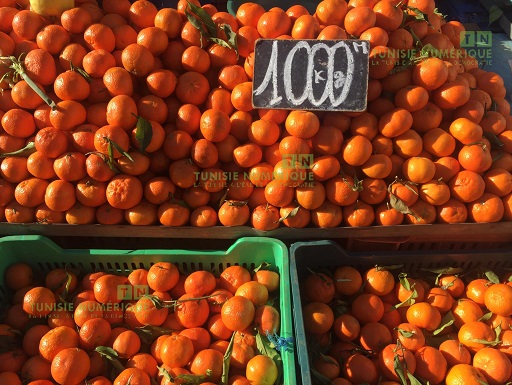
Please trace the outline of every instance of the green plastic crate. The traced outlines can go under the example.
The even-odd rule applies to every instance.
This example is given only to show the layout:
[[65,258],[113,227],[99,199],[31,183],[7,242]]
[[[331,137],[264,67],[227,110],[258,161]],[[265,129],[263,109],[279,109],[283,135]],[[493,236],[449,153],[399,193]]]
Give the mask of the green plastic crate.
[[[265,262],[271,263],[271,268],[280,273],[280,285],[279,300],[281,319],[281,337],[289,338],[293,336],[291,301],[289,278],[288,249],[281,241],[263,237],[259,238],[241,238],[225,251],[164,250],[160,249],[140,250],[76,249],[63,249],[46,237],[34,235],[26,236],[7,236],[0,239],[0,303],[5,304],[10,294],[3,281],[6,268],[16,262],[25,262],[32,266],[35,276],[42,276],[52,269],[67,267],[85,273],[100,271],[114,274],[127,275],[132,271],[139,268],[148,268],[153,264],[160,261],[172,262],[185,274],[200,270],[210,271],[217,275],[227,267],[233,265],[241,265],[251,270]],[[296,383],[294,352],[290,350],[281,352],[283,363],[283,384],[291,385]]]
[[[291,245],[290,252],[290,273],[294,327],[294,334],[296,342],[295,348],[297,356],[297,364],[300,369],[300,375],[303,385],[321,384],[315,381],[311,374],[310,358],[307,345],[303,319],[300,283],[310,272],[308,269],[334,272],[334,268],[345,265],[351,266],[362,272],[371,267],[377,265],[385,266],[402,265],[401,269],[393,270],[397,274],[402,271],[418,276],[428,270],[452,267],[462,268],[472,275],[488,270],[498,273],[512,269],[512,250],[508,248],[502,249],[490,249],[485,251],[480,249],[468,250],[444,251],[421,250],[411,251],[392,251],[352,252],[344,250],[340,245],[332,241],[314,241],[310,242],[298,242]],[[431,278],[436,275],[430,274]]]

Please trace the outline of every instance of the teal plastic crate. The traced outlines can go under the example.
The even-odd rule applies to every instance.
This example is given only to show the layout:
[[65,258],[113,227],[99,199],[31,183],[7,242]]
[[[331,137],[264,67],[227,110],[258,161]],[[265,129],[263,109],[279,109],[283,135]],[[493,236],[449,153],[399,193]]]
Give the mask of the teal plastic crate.
[[[294,327],[294,332],[296,343],[297,364],[300,369],[300,375],[303,385],[317,384],[311,374],[310,356],[308,350],[306,333],[304,328],[300,282],[310,273],[309,269],[316,271],[320,270],[333,272],[336,267],[346,265],[354,267],[362,272],[375,265],[386,266],[399,265],[403,267],[393,271],[397,274],[404,271],[412,275],[420,276],[425,275],[425,271],[449,267],[456,267],[464,269],[467,274],[474,275],[489,270],[499,273],[512,268],[512,250],[508,248],[484,250],[480,249],[447,251],[418,250],[414,251],[360,252],[348,252],[333,241],[313,241],[311,242],[298,242],[291,245],[290,252],[290,273]],[[430,274],[431,279],[436,274]]]
[[[16,262],[24,262],[30,264],[34,271],[34,276],[44,276],[50,269],[67,267],[84,274],[96,271],[102,271],[113,274],[126,275],[138,268],[148,268],[153,264],[160,261],[172,262],[185,274],[200,270],[206,270],[218,275],[227,267],[233,265],[241,265],[251,270],[265,262],[272,264],[269,268],[280,273],[279,301],[281,320],[280,336],[286,338],[293,337],[291,297],[289,282],[289,272],[288,249],[281,241],[264,237],[258,238],[241,238],[226,250],[204,251],[151,249],[145,250],[74,249],[63,249],[46,237],[34,235],[26,236],[9,236],[0,238],[0,303],[6,304],[10,294],[3,281],[5,272],[8,266]],[[294,351],[290,350],[281,352],[283,364],[283,384],[287,385],[296,384]]]

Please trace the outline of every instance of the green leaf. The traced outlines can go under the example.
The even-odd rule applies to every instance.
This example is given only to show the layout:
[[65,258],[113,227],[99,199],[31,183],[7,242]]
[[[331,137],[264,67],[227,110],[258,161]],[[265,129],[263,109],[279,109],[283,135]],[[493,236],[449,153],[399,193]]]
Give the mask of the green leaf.
[[423,45],[421,41],[417,35],[415,34],[414,30],[410,27],[407,28],[407,29],[411,34],[413,38],[414,46],[417,47],[422,47]]
[[380,266],[376,265],[377,270],[394,270],[401,269],[405,266],[402,264],[397,264],[395,265],[390,265]]
[[74,65],[71,60],[67,60],[69,61],[70,69],[71,71],[79,73],[88,83],[92,83],[92,79],[90,75],[83,69],[79,67]]
[[135,137],[138,144],[140,148],[140,152],[144,153],[146,149],[149,145],[151,141],[153,135],[151,123],[146,119],[140,116],[138,116],[137,120]]
[[332,385],[332,381],[328,378],[319,372],[311,368],[310,370],[312,375],[316,381],[313,382],[316,383],[318,383],[317,382],[323,385]]
[[198,30],[200,31],[201,39],[201,48],[203,48],[203,37],[206,36],[209,40],[208,32],[203,23],[197,18],[192,14],[190,12],[186,11],[185,13],[189,22]]
[[339,366],[338,362],[332,357],[327,355],[321,354],[320,352],[320,358],[324,361],[328,363],[335,364],[337,366]]
[[489,313],[484,314],[478,321],[484,322],[488,320],[492,317],[493,313],[491,312],[487,312]]
[[[257,347],[259,354],[265,355],[273,359],[277,366],[279,374],[278,378],[281,378],[283,374],[283,367],[282,360],[281,356],[277,350],[272,347],[267,337],[258,332],[255,337],[256,341]],[[281,383],[279,380],[275,383]]]
[[221,198],[219,204],[219,208],[226,202],[229,190],[229,188],[227,188],[225,193]]
[[223,28],[222,29],[226,35],[227,39],[227,43],[229,44],[232,49],[234,49],[237,55],[237,59],[239,56],[237,44],[237,33],[234,32],[229,24],[223,24],[221,28]]
[[398,332],[399,333],[405,338],[409,338],[413,337],[416,333],[415,333],[411,331],[406,330],[399,328],[395,328]]
[[189,385],[199,385],[205,381],[206,379],[207,381],[207,376],[203,375],[185,374],[180,374],[174,378],[182,381],[181,383]]
[[502,9],[496,5],[492,5],[489,10],[488,12],[489,14],[489,19],[488,26],[489,26],[496,21],[500,19],[503,14],[504,13]]
[[324,273],[322,274],[321,272],[310,269],[312,268],[306,267],[306,268],[310,273],[315,275],[320,278],[323,282],[330,284],[332,283],[324,277],[326,276],[322,275],[327,273]]
[[437,335],[441,333],[444,329],[452,325],[455,321],[454,315],[453,315],[452,311],[448,311],[445,315],[441,321],[440,325],[435,331],[434,329],[433,335]]
[[228,383],[229,372],[230,366],[230,361],[233,349],[234,342],[235,338],[237,332],[233,332],[232,336],[231,337],[230,342],[224,355],[223,362],[223,369],[221,379],[221,385],[227,385]]
[[421,270],[432,273],[437,274],[440,276],[445,275],[455,275],[463,273],[465,271],[461,268],[448,267],[444,267],[442,268],[432,268],[434,269],[426,268],[422,268]]
[[256,341],[257,349],[260,355],[261,354],[270,357],[275,353],[273,352],[278,353],[273,349],[272,349],[269,342],[267,337],[258,332],[255,337]]
[[146,325],[145,326],[136,328],[138,329],[153,336],[158,337],[162,335],[169,335],[176,331],[178,331],[172,329],[158,326]]
[[190,210],[192,208],[183,200],[179,200],[174,202],[182,207],[186,208]]
[[164,302],[158,297],[155,295],[144,294],[141,298],[146,298],[150,299],[155,308],[160,309],[164,308],[165,306]]
[[232,48],[228,42],[220,38],[214,37],[212,37],[208,39],[217,45],[227,48]]
[[429,57],[433,56],[434,57],[441,58],[442,56],[441,52],[431,44],[427,44],[423,46],[420,52],[420,55],[423,56]]
[[501,324],[498,324],[494,330],[495,334],[495,339],[494,341],[490,341],[483,339],[469,339],[474,342],[480,343],[487,346],[496,346],[500,344],[501,344],[500,338],[501,330],[502,332]]
[[409,306],[415,303],[415,298],[419,297],[418,296],[418,294],[416,290],[414,289],[412,292],[404,301],[399,303],[392,306],[392,309],[396,309],[403,306]]
[[400,381],[402,385],[408,385],[407,380],[405,376],[404,369],[400,360],[400,356],[396,353],[394,356],[394,370]]
[[105,140],[109,139],[108,140],[108,154],[109,160],[110,162],[114,162],[114,147],[112,141],[111,142],[109,138],[104,137]]
[[233,200],[228,202],[228,205],[233,206],[241,207],[247,205],[248,201],[237,201]]
[[407,274],[405,273],[400,273],[398,276],[400,284],[408,291],[410,291],[411,290],[411,286],[409,281],[407,278]]
[[158,366],[158,371],[170,382],[174,382],[174,379],[170,373],[164,368],[160,366]]
[[505,153],[504,151],[495,151],[497,152],[493,155],[492,160],[493,163],[497,161],[503,157]]
[[270,263],[266,262],[262,262],[261,264],[254,269],[253,270],[254,273],[258,272],[260,270],[266,270],[268,267],[273,266]]
[[493,150],[499,150],[503,148],[504,144],[498,137],[497,135],[491,132],[485,131],[484,130],[483,134],[485,138],[489,140],[490,143]]
[[407,376],[410,382],[408,383],[411,385],[423,385],[414,375],[409,372],[407,372]]
[[205,26],[207,31],[208,37],[217,37],[217,25],[213,21],[209,13],[201,7],[194,4],[187,0],[188,5],[191,9],[192,13],[196,15],[201,23]]
[[27,157],[36,151],[34,142],[30,141],[32,142],[28,142],[26,146],[21,149],[11,152],[0,154],[0,158],[11,156],[14,156]]
[[421,20],[425,20],[425,15],[422,11],[415,7],[407,6],[406,8],[409,10],[413,11],[415,14],[415,19],[421,21]]
[[274,223],[280,223],[290,218],[291,218],[295,217],[300,209],[301,206],[300,205],[296,207],[293,210],[289,211],[286,215],[282,217],[276,222]]
[[118,144],[115,141],[111,140],[110,141],[110,142],[117,151],[121,154],[127,158],[132,162],[134,162],[133,158]]
[[405,203],[404,201],[399,198],[393,193],[389,192],[389,202],[392,208],[393,208],[401,213],[405,215],[408,214],[414,215],[417,220],[418,218],[410,209]]
[[500,283],[499,277],[492,271],[486,271],[485,274],[486,278],[491,282],[495,284]]
[[72,283],[73,277],[70,273],[66,271],[66,280],[64,289],[62,294],[62,298],[67,299],[67,295],[68,296],[71,283]]
[[113,348],[106,346],[99,346],[95,348],[95,351],[102,355],[106,356],[117,357],[118,357],[118,353]]
[[496,336],[495,340],[496,344],[500,344],[502,341],[499,340],[502,331],[501,324],[498,324],[494,329],[495,334]]

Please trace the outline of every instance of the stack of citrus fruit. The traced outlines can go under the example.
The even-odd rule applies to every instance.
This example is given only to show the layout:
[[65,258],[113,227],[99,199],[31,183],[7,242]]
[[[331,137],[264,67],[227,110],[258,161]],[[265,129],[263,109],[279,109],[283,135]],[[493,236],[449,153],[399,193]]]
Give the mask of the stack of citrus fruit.
[[[385,225],[429,223],[493,222],[512,219],[512,119],[502,76],[479,68],[479,63],[460,44],[464,27],[459,22],[447,21],[436,11],[434,0],[322,0],[312,16],[300,3],[286,10],[276,7],[268,11],[253,2],[241,5],[235,16],[207,4],[201,7],[198,1],[179,0],[175,8],[157,9],[150,1],[108,0],[79,0],[59,17],[44,18],[28,8],[28,0],[0,0],[0,20],[1,92],[0,175],[1,220],[18,223],[118,224],[179,226],[250,225],[257,229],[270,230],[282,225],[299,228],[310,225],[320,227]],[[291,39],[364,39],[370,42],[368,109],[363,112],[318,112],[254,109],[251,102],[255,42],[259,37]],[[294,161],[307,155],[314,156],[310,166]]]
[[157,262],[148,269],[138,269],[125,276],[96,272],[80,276],[61,268],[51,270],[44,276],[35,276],[29,264],[19,263],[8,266],[5,275],[5,287],[13,291],[12,304],[7,310],[0,326],[2,338],[2,350],[0,354],[0,383],[8,385],[79,385],[122,385],[217,384],[244,385],[254,384],[269,385],[276,384],[282,370],[278,350],[280,325],[280,313],[273,303],[280,284],[280,274],[269,270],[260,269],[252,273],[243,266],[229,266],[217,277],[207,271],[196,271],[183,276],[171,262]]
[[361,272],[350,266],[342,266],[335,269],[332,274],[317,272],[309,274],[302,282],[301,293],[303,300],[304,327],[308,335],[313,378],[323,383],[330,381],[335,385],[366,384],[444,384],[449,385],[468,384],[505,384],[512,380],[511,347],[512,287],[509,273],[499,276],[489,271],[481,276],[471,278],[454,275],[454,268],[437,274],[423,274],[424,278],[408,276],[404,273],[395,274],[391,268],[377,266]]

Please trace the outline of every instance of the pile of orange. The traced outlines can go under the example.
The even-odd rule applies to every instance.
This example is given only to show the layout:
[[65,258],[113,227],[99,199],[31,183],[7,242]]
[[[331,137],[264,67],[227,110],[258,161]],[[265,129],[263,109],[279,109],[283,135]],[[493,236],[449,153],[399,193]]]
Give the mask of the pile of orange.
[[413,277],[379,266],[361,272],[350,266],[342,266],[333,270],[332,274],[317,272],[309,274],[301,283],[304,325],[307,335],[314,383],[331,383],[337,385],[374,384],[393,385],[403,384],[494,385],[509,383],[512,379],[512,286],[509,272],[499,277],[491,272],[472,278],[445,273],[422,275],[426,278]]
[[[0,56],[20,58],[27,74],[57,105],[52,109],[19,77],[2,77],[0,99],[0,153],[4,154],[0,166],[0,219],[12,223],[118,224],[180,226],[249,225],[261,230],[273,230],[282,224],[295,228],[433,223],[490,222],[512,219],[512,120],[502,76],[479,68],[479,64],[460,44],[464,27],[457,21],[445,21],[435,8],[434,0],[321,0],[313,16],[299,3],[286,10],[276,7],[266,12],[258,3],[241,4],[234,16],[207,4],[201,7],[216,26],[218,41],[205,36],[185,16],[192,11],[186,0],[179,0],[175,9],[158,9],[148,0],[104,0],[101,9],[95,0],[77,0],[75,8],[65,11],[60,18],[46,19],[29,10],[28,0],[0,0]],[[318,112],[254,109],[251,100],[255,41],[259,38],[306,39],[363,39],[371,41],[367,109],[363,112]],[[236,50],[224,42],[229,40],[226,25],[236,36]],[[12,154],[30,143],[34,143],[35,151]],[[0,76],[9,71],[10,60],[3,58]],[[296,160],[312,155],[314,160],[308,165]]]
[[207,271],[195,271],[186,275],[180,273],[176,265],[169,262],[157,262],[148,269],[136,269],[126,277],[97,271],[80,277],[68,270],[57,268],[50,271],[44,276],[36,276],[28,264],[18,263],[8,266],[5,276],[5,285],[13,292],[12,303],[6,311],[0,329],[2,348],[0,355],[0,383],[7,385],[113,385],[159,385],[182,384],[213,385],[221,382],[231,385],[274,385],[279,377],[279,361],[268,353],[275,348],[269,341],[280,334],[280,313],[273,304],[279,291],[280,277],[276,272],[262,269],[252,272],[241,266],[229,266],[217,277]]

